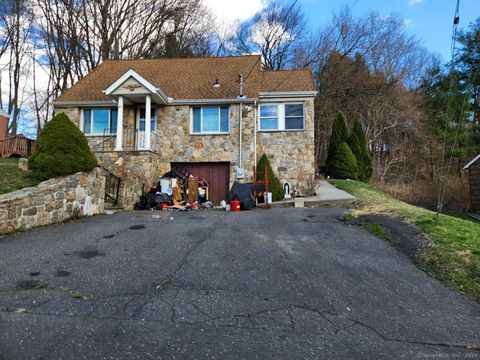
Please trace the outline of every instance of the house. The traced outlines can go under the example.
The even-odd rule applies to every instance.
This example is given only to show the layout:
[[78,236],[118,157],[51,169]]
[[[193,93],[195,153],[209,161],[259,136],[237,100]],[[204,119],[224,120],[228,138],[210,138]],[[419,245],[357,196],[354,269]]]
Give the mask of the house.
[[469,174],[470,201],[470,210],[476,211],[480,211],[480,154],[475,157],[468,163],[464,166],[463,170],[468,170]]
[[313,79],[310,70],[266,71],[262,69],[260,56],[135,60],[107,60],[57,98],[54,103],[55,112],[65,112],[85,134],[94,153],[105,168],[122,178],[120,196],[122,205],[129,207],[137,200],[144,184],[157,182],[160,175],[169,171],[173,165],[180,164],[209,182],[210,198],[216,201],[226,199],[230,187],[234,181],[251,181],[254,166],[262,154],[267,154],[273,169],[282,183],[287,182],[302,194],[312,186],[315,172],[314,153],[314,99],[316,93]]
[[14,135],[9,135],[8,130],[8,126],[10,115],[6,112],[0,109],[0,157],[8,157],[12,156],[21,157],[29,157],[34,149],[34,145],[35,141],[26,137],[22,134]]

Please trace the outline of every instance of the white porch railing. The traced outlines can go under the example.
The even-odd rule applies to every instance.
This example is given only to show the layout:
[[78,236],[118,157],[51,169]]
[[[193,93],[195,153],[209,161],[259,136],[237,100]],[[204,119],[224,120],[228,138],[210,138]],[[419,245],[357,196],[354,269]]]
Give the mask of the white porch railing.
[[122,151],[141,151],[150,150],[156,152],[158,152],[160,145],[160,137],[157,131],[152,131],[150,135],[150,147],[147,149],[146,142],[146,132],[144,131],[133,128],[123,128],[122,145],[122,150],[117,150],[117,134],[109,134],[106,129],[103,136],[95,137],[88,137],[90,147],[93,152]]

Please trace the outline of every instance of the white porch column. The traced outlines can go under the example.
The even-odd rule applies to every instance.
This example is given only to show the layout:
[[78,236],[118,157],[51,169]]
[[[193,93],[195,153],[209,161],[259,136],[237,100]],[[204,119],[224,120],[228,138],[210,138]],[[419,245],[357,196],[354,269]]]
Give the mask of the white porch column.
[[118,98],[118,102],[117,123],[117,131],[116,140],[115,151],[122,151],[123,139],[123,96],[119,96]]
[[151,97],[150,95],[146,95],[145,110],[145,148],[149,150],[151,149],[150,144],[151,146]]

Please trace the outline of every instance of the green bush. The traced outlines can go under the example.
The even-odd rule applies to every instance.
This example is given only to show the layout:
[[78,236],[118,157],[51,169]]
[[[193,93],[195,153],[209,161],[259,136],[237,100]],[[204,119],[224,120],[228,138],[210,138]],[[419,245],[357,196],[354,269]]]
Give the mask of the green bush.
[[357,119],[354,123],[351,134],[348,140],[348,144],[356,158],[359,171],[358,178],[360,180],[366,182],[369,180],[373,173],[372,162],[369,154],[366,140],[362,125]]
[[84,135],[74,123],[70,120],[66,114],[61,113],[54,116],[51,121],[47,122],[39,134],[36,143],[36,150],[29,159],[29,167],[37,179],[44,180],[58,176],[62,176],[81,171],[89,171],[95,168],[97,162],[89,147],[87,140]]
[[342,113],[338,113],[337,117],[333,120],[331,135],[329,141],[326,163],[327,169],[327,173],[331,176],[331,166],[337,150],[339,146],[342,142],[346,142],[348,139],[348,130],[346,125],[346,121]]
[[346,142],[342,142],[339,146],[331,164],[331,174],[334,178],[339,179],[352,179],[356,180],[358,177],[358,167],[356,159],[350,148]]
[[267,168],[268,170],[268,191],[272,193],[272,200],[275,201],[283,200],[284,196],[284,191],[282,186],[279,180],[275,175],[272,169],[266,154],[263,154],[258,163],[257,168],[257,180],[264,180],[264,169]]

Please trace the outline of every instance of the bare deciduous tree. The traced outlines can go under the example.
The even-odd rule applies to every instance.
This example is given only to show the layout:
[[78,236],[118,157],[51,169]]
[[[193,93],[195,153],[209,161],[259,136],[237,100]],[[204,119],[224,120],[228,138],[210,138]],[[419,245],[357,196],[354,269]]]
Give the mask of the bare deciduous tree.
[[209,13],[201,1],[191,0],[36,0],[38,8],[42,16],[37,20],[37,28],[42,47],[46,55],[46,63],[51,72],[53,79],[52,97],[56,97],[73,83],[84,76],[106,59],[153,58],[169,55],[167,50],[171,51],[170,56],[203,55],[208,54],[208,40],[210,32],[208,22]]
[[[28,1],[16,0],[4,0],[1,5],[0,24],[3,34],[0,46],[1,55],[6,56],[6,66],[1,70],[2,79],[0,79],[1,84],[4,74],[7,73],[8,83],[8,91],[0,86],[1,95],[7,97],[7,112],[11,115],[10,119],[9,130],[13,135],[17,133],[18,122],[21,109],[24,98],[23,88],[26,84],[23,78],[30,69],[26,64],[31,60],[29,55],[30,47],[30,35],[31,37],[33,15],[31,5]],[[0,99],[0,107],[3,107],[3,101]]]
[[371,12],[362,17],[354,17],[349,8],[345,7],[338,13],[334,14],[331,22],[320,30],[316,39],[308,47],[316,49],[316,63],[312,70],[316,72],[322,72],[332,52],[337,52],[342,57],[348,56],[353,58],[356,54],[360,54],[371,71],[383,73],[389,81],[396,80],[405,86],[412,87],[418,84],[420,77],[426,70],[430,63],[431,55],[422,47],[417,39],[408,33],[404,20],[397,15],[383,16],[375,12]]
[[306,21],[296,0],[288,4],[281,4],[275,1],[270,4],[256,15],[252,19],[241,24],[232,40],[234,54],[261,54],[266,69],[275,70],[292,67],[296,51],[296,47],[301,41],[306,34]]

